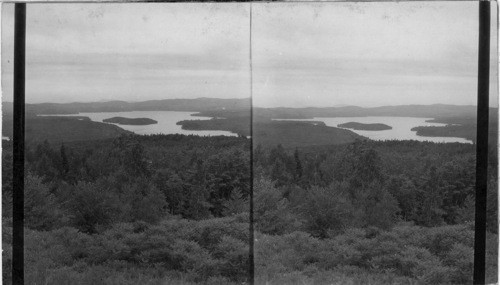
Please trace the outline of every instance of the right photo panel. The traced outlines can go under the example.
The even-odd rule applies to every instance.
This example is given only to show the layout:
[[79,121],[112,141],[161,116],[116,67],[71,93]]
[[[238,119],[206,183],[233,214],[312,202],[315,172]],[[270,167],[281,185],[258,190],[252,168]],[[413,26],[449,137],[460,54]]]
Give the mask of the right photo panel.
[[[478,1],[447,2],[294,3],[253,3],[251,14],[253,192],[255,284],[471,284],[473,280],[474,254],[478,64],[478,42],[479,34]],[[498,136],[497,5],[491,2],[491,52],[490,87],[486,269],[486,283],[497,283],[498,207],[498,177],[497,140]]]

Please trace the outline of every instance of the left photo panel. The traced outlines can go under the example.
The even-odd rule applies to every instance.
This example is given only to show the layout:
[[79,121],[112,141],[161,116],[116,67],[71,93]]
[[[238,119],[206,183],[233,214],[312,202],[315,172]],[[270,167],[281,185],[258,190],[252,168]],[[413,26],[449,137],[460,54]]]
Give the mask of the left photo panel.
[[[24,206],[24,284],[241,284],[249,281],[251,169],[250,5],[241,3],[86,4],[26,4],[26,15]],[[2,94],[2,238],[3,284],[11,284],[13,209],[13,134],[17,123],[14,119],[14,4],[3,4],[1,40]]]

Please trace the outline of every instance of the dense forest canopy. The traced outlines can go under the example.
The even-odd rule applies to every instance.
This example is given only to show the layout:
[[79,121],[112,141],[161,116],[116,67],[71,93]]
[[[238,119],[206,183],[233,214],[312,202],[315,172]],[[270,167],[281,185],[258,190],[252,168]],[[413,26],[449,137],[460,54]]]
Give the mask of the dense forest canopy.
[[[353,282],[363,284],[398,284],[416,282],[426,284],[466,284],[472,282],[475,184],[475,146],[466,144],[407,141],[359,141],[350,144],[294,148],[257,146],[254,152],[254,172],[255,224],[257,232],[256,254],[263,284],[268,280],[274,280],[277,285],[298,282],[306,284],[328,284],[334,280],[341,284]],[[497,148],[491,147],[489,154],[487,222],[488,235],[487,248],[487,274],[489,282],[496,282],[497,264],[498,224],[497,215]],[[291,271],[300,273],[290,276]]]
[[[140,136],[126,135],[115,139],[56,144],[45,142],[28,144],[26,148],[25,201],[27,253],[27,281],[38,281],[40,277],[49,283],[67,282],[71,284],[84,283],[97,272],[108,272],[104,278],[124,278],[133,284],[152,276],[187,279],[196,282],[212,278],[216,284],[246,280],[248,253],[248,199],[250,188],[249,140],[245,138],[171,135]],[[12,142],[3,141],[3,196],[4,248],[10,248],[12,180]],[[10,282],[9,255],[9,250],[4,255],[4,283]],[[127,268],[132,268],[135,277],[130,277]],[[86,271],[81,271],[82,264],[86,265]]]
[[[28,281],[42,278],[47,281],[91,282],[94,275],[109,283],[142,282],[149,276],[162,280],[198,282],[205,280],[211,284],[232,284],[246,280],[248,256],[248,203],[250,187],[250,140],[242,137],[207,137],[176,135],[157,135],[147,136],[128,135],[113,139],[52,144],[48,142],[29,143],[26,150],[26,183],[27,267]],[[360,140],[341,145],[292,147],[255,145],[253,153],[257,280],[275,280],[278,285],[294,281],[287,272],[295,270],[300,281],[322,284],[320,278],[339,278],[340,282],[358,281],[379,284],[418,281],[426,283],[465,283],[471,281],[475,155],[473,146],[459,143],[441,144],[412,141],[393,141],[379,142]],[[490,155],[488,222],[488,273],[491,281],[496,271],[496,253],[497,223],[496,216],[497,154],[492,148]],[[11,143],[4,140],[3,169],[4,248],[9,248],[11,224]],[[4,255],[4,272],[9,272],[9,250]],[[399,248],[409,243],[412,249]]]

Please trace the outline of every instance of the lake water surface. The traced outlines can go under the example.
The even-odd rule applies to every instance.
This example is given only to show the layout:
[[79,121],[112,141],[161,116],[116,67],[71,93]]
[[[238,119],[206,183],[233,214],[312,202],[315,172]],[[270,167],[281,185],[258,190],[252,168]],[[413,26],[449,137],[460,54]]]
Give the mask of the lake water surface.
[[237,134],[226,131],[198,130],[183,130],[180,125],[175,124],[183,120],[202,120],[211,119],[211,117],[206,117],[190,116],[196,112],[159,111],[130,111],[128,112],[106,112],[86,113],[82,113],[71,115],[51,115],[54,116],[82,116],[89,117],[92,121],[101,122],[105,119],[115,117],[138,118],[149,118],[157,121],[157,124],[145,125],[122,125],[114,124],[121,128],[141,135],[158,134],[181,134],[188,135],[211,136],[217,136],[221,135],[228,136],[237,136]]
[[[417,136],[415,131],[411,131],[412,127],[423,126],[444,126],[447,124],[425,122],[433,118],[396,117],[382,117],[375,116],[371,117],[344,117],[326,118],[322,117],[310,119],[304,119],[299,121],[323,121],[327,126],[335,127],[339,124],[350,122],[355,122],[368,124],[377,123],[385,124],[392,127],[392,130],[374,131],[369,131],[348,129],[358,134],[374,140],[412,140],[438,142],[444,142],[449,143],[453,142],[468,143],[472,143],[472,141],[463,138],[449,137],[429,137]],[[298,121],[297,119],[287,119],[291,121]]]
[[[375,116],[371,117],[340,117],[328,118],[322,117],[310,119],[287,119],[291,121],[322,121],[328,126],[335,127],[339,124],[350,122],[367,123],[380,123],[392,126],[391,130],[376,131],[350,130],[358,134],[374,140],[411,140],[452,143],[450,142],[469,143],[473,142],[464,138],[450,137],[428,137],[418,136],[411,129],[417,126],[444,126],[447,124],[437,123],[431,123],[425,121],[433,118],[395,117],[382,117]],[[229,136],[237,136],[237,134],[226,131],[194,130],[183,130],[176,122],[184,120],[205,120],[212,117],[204,117],[190,116],[195,112],[159,111],[131,111],[129,112],[109,112],[81,113],[73,115],[52,115],[55,116],[84,116],[89,117],[92,121],[101,122],[105,119],[113,117],[142,118],[149,118],[158,121],[158,124],[146,125],[121,125],[115,124],[124,129],[141,135],[156,134],[178,134],[208,136],[216,136],[220,135]],[[278,120],[288,120],[286,119],[275,119]]]

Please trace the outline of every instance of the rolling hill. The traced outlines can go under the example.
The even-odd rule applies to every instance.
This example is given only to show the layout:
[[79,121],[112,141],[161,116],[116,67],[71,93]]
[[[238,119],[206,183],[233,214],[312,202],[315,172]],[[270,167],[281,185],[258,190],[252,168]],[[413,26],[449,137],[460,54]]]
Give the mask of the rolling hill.
[[[87,118],[77,117],[39,117],[31,116],[26,118],[25,130],[26,142],[43,141],[47,140],[52,143],[57,143],[77,141],[95,140],[113,138],[132,133],[112,124],[94,122]],[[2,121],[3,135],[12,138],[13,132],[13,123],[12,118],[9,119],[4,116],[4,120]]]

